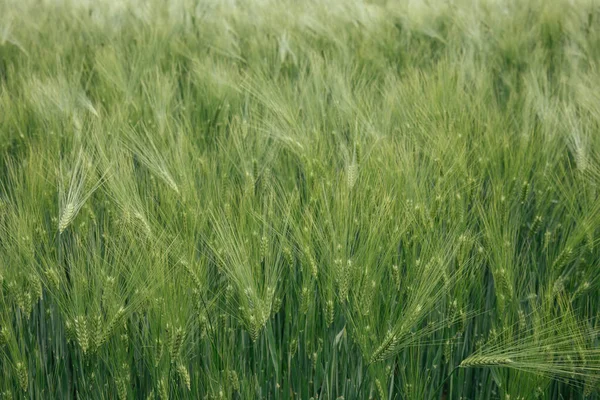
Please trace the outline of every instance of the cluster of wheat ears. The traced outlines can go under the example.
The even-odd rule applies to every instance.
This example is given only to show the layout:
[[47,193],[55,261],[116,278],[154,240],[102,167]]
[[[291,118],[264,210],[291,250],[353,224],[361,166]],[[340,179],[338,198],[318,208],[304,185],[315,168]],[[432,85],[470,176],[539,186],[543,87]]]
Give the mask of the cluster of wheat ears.
[[593,0],[456,0],[452,1],[320,0],[148,0],[0,0],[0,399],[417,399],[600,399],[600,4]]

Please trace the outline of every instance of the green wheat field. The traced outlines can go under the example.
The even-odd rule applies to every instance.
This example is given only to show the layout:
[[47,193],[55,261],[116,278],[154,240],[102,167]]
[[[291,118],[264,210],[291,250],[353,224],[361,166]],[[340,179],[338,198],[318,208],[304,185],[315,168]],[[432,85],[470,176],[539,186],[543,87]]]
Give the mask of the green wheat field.
[[461,400],[600,399],[600,3],[596,0],[302,0],[99,0],[0,0],[0,399],[136,399]]

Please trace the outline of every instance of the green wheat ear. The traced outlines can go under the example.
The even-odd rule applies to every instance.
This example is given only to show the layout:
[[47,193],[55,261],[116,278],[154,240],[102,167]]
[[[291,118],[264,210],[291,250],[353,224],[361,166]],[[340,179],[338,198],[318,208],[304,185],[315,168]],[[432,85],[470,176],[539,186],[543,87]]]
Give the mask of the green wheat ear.
[[27,392],[29,387],[29,379],[28,372],[27,368],[24,363],[20,362],[17,362],[15,366],[19,384],[21,389],[25,392]]
[[88,160],[88,156],[82,147],[71,162],[71,169],[66,174],[67,187],[61,182],[59,186],[60,195],[59,204],[61,204],[60,213],[58,224],[58,230],[61,235],[67,229],[87,200],[102,183],[104,180],[104,175],[90,185],[88,185],[89,175],[95,172],[92,165]]
[[387,359],[395,351],[395,347],[399,341],[399,337],[391,332],[388,332],[382,343],[375,349],[372,355],[369,360],[370,364]]
[[191,378],[189,373],[187,369],[183,364],[179,363],[177,366],[177,371],[179,375],[182,382],[189,392],[191,389]]
[[513,360],[509,358],[493,356],[486,356],[474,355],[467,358],[461,362],[460,366],[465,368],[469,367],[488,366],[494,366],[509,365],[513,363]]
[[59,221],[58,230],[59,228],[59,233],[62,233],[70,224],[74,218],[74,217],[76,213],[75,206],[76,205],[71,202],[67,203],[62,211]]

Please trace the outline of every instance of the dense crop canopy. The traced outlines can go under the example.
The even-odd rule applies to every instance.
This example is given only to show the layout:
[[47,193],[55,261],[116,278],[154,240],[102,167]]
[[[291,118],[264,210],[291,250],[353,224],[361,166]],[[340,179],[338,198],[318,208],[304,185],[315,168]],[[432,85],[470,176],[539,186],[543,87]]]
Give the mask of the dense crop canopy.
[[600,6],[593,0],[372,1],[212,0],[0,0],[0,399],[512,399],[600,399]]

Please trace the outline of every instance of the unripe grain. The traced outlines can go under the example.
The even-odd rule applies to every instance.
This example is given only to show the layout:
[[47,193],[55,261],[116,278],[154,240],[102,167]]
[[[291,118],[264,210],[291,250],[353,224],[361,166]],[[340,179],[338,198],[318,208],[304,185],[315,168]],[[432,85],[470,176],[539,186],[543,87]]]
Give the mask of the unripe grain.
[[391,332],[388,333],[379,347],[375,349],[369,361],[369,364],[387,359],[393,352],[395,347],[399,341],[399,337]]
[[327,300],[325,310],[327,326],[330,327],[333,322],[335,314],[334,302],[330,299],[331,300]]
[[530,227],[529,232],[529,237],[530,237],[534,236],[537,232],[542,222],[543,218],[543,217],[539,215],[537,216],[536,216]]
[[229,370],[227,376],[230,384],[234,392],[239,392],[240,390],[240,384],[238,376],[236,371],[234,370]]
[[89,338],[87,326],[87,322],[85,316],[81,315],[74,319],[74,325],[76,337],[78,343],[84,354],[86,354],[88,349],[89,343]]
[[529,195],[529,190],[530,186],[528,182],[526,180],[522,185],[519,198],[519,202],[522,204],[524,204],[527,199],[528,193]]
[[379,379],[376,379],[375,382],[378,394],[380,399],[382,400],[386,399],[385,393],[383,387]]
[[176,359],[179,353],[183,340],[184,333],[182,328],[178,326],[174,331],[171,337],[170,348],[170,350],[171,362],[175,362]]
[[191,380],[190,375],[186,367],[181,363],[180,362],[177,366],[177,371],[182,382],[189,392],[191,389]]
[[474,355],[467,358],[461,362],[460,367],[470,367],[491,366],[495,366],[508,365],[513,363],[512,359],[506,357],[496,356],[492,356]]
[[400,272],[398,265],[393,265],[392,268],[392,276],[395,286],[395,287],[398,291],[400,288],[401,281]]
[[168,387],[165,379],[163,378],[161,378],[159,382],[159,396],[161,400],[168,400],[169,397],[168,392]]
[[58,225],[59,233],[63,233],[66,228],[67,228],[74,218],[75,216],[75,210],[76,212],[75,206],[72,202],[68,202],[62,211]]
[[566,246],[561,252],[556,259],[552,265],[552,269],[556,271],[556,270],[560,269],[569,262],[572,255],[572,249],[570,246]]
[[347,182],[349,189],[353,188],[356,182],[358,175],[358,165],[354,162],[353,162],[348,165],[347,170]]
[[16,371],[19,384],[22,390],[26,392],[28,389],[28,372],[26,367],[24,363],[20,362],[16,362]]

